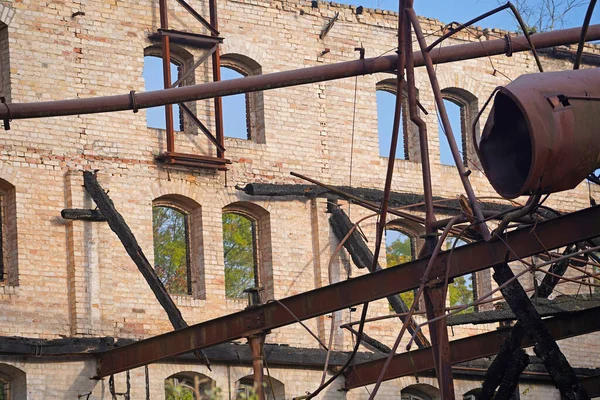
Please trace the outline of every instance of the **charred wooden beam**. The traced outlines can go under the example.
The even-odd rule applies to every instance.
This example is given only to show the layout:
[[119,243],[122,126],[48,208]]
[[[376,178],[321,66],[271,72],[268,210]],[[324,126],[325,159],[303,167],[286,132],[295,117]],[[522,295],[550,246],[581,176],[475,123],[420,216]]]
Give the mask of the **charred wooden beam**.
[[[345,242],[343,245],[350,255],[355,265],[359,268],[365,268],[371,272],[381,271],[382,267],[378,263],[373,270],[373,254],[361,236],[355,230]],[[329,221],[331,227],[337,239],[341,242],[350,231],[353,224],[345,212],[341,209],[336,207],[331,210],[331,214]],[[399,295],[392,295],[387,297],[388,302],[397,314],[407,313],[409,309],[408,307]],[[421,348],[430,346],[429,342],[423,333],[419,330],[415,339],[416,344]],[[413,334],[416,330],[416,324],[413,318],[411,318],[408,327],[410,333]],[[406,318],[401,315],[400,320],[405,323]]]
[[[521,322],[517,322],[512,329],[511,335],[493,362],[487,374],[482,386],[482,390],[481,399],[490,399],[493,394],[502,381],[504,372],[515,367],[511,365],[512,361],[512,356],[519,347],[521,342],[526,334],[526,330],[522,328]],[[551,294],[558,283],[560,279],[547,275],[543,280],[541,285],[536,290],[536,295],[540,298],[546,298]],[[551,266],[551,270],[558,275],[563,275],[569,264],[569,259],[558,262]],[[576,251],[576,245],[569,245],[562,254],[566,255]]]
[[529,357],[525,352],[525,351],[519,348],[513,355],[511,364],[505,373],[499,388],[494,398],[496,400],[510,400],[512,397],[517,387],[518,383],[519,377],[529,363]]
[[382,353],[387,354],[391,353],[392,350],[388,346],[373,338],[363,332],[363,333],[359,335],[359,332],[349,326],[346,326],[346,330],[347,329],[358,338],[360,337],[361,343],[367,347]]
[[97,222],[105,222],[106,218],[103,215],[99,210],[83,209],[63,209],[61,212],[61,217],[65,219],[72,220],[79,220]]
[[575,373],[566,358],[543,322],[523,288],[516,279],[507,262],[493,267],[494,272],[493,277],[499,286],[507,284],[501,291],[504,297],[520,323],[535,344],[534,351],[542,360],[562,396],[568,399],[589,399],[584,388],[579,382]]
[[[548,298],[560,280],[561,279],[557,277],[552,275],[546,274],[543,279],[536,291],[534,297],[539,298]],[[565,259],[555,263],[550,266],[549,271],[559,276],[563,276],[567,269],[571,260]],[[563,253],[563,255],[567,255],[577,251],[577,245],[571,245],[567,247]]]
[[[280,184],[258,183],[249,183],[244,186],[236,186],[236,188],[251,196],[283,197],[287,196],[312,198],[330,196],[337,197],[341,197],[318,185],[304,184]],[[333,186],[334,188],[346,193],[359,197],[367,201],[376,202],[381,202],[383,195],[383,191],[379,189],[365,188],[360,188],[348,186]],[[389,207],[397,207],[413,205],[419,203],[423,203],[425,197],[421,194],[406,192],[390,192]],[[448,214],[460,214],[460,203],[458,199],[454,199],[434,196],[434,200],[444,200],[443,204],[435,204],[434,207],[441,212],[445,212]],[[509,211],[515,208],[509,205],[491,202],[480,202],[484,210],[489,212],[487,216],[497,213]],[[550,218],[555,216],[555,214],[545,209],[540,209],[539,212],[544,218]],[[415,207],[414,210],[424,211],[424,207]]]
[[[118,237],[129,255],[148,284],[157,299],[167,314],[172,325],[176,330],[184,328],[188,326],[173,300],[158,277],[154,269],[144,254],[135,237],[122,216],[116,209],[113,202],[102,188],[97,179],[95,173],[88,171],[84,171],[84,186],[98,207],[100,211],[105,217],[111,229]],[[208,360],[201,351],[197,351],[197,355],[209,368],[210,364]]]

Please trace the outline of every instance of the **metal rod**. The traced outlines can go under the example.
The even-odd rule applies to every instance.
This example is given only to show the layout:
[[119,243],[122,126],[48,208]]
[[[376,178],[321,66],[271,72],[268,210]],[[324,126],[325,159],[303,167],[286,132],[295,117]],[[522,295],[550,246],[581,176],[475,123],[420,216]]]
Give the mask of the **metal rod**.
[[[212,82],[164,90],[135,93],[137,109],[224,96],[262,90],[266,90],[382,72],[395,71],[397,63],[397,55],[386,56],[306,68],[217,82]],[[10,105],[10,116],[5,107],[0,107],[0,119],[18,119],[73,115],[130,110],[134,109],[131,94],[127,94],[90,98],[28,103],[15,103]],[[439,64],[494,55],[504,54],[506,41],[501,39],[446,47],[436,50],[431,56],[432,62]],[[543,48],[578,43],[580,36],[581,28],[568,29],[541,33],[531,36],[536,48]],[[530,51],[529,45],[524,37],[511,38],[513,52]],[[600,40],[600,24],[590,26],[587,36],[588,40]],[[424,66],[423,54],[418,52],[414,54],[414,67]]]
[[[217,157],[222,158],[224,157],[224,136],[223,125],[222,98],[215,94],[214,99],[215,123],[215,132],[217,141],[221,144],[221,148],[217,148]],[[221,66],[220,55],[220,46],[218,43],[212,55],[213,83],[217,83],[221,81],[221,77],[220,70]],[[218,32],[218,22],[217,5],[216,0],[209,0],[210,23],[214,30]],[[213,31],[211,36],[217,36]]]
[[468,174],[464,166],[453,134],[451,125],[445,107],[438,80],[437,79],[431,55],[426,50],[426,45],[423,33],[417,16],[413,9],[408,9],[407,14],[413,26],[419,44],[421,48],[428,74],[432,87],[440,118],[442,122],[459,175],[466,193],[469,200],[482,235],[487,241],[490,237],[489,230],[485,224],[480,204],[478,202],[472,187],[468,178]]
[[203,25],[210,31],[213,36],[218,36],[219,34],[218,30],[205,19],[192,7],[186,2],[183,0],[175,0],[183,7]]
[[579,69],[584,47],[586,40],[587,33],[596,2],[596,0],[590,0],[590,1],[584,20],[582,27],[580,39],[578,45],[576,56],[573,68],[575,70]]
[[188,116],[200,129],[206,136],[219,150],[223,151],[226,149],[222,145],[213,135],[208,129],[196,116],[184,103],[179,103],[180,108],[185,112]]
[[[380,208],[380,205],[363,199],[343,191],[333,186],[325,184],[321,182],[316,180],[297,173],[292,171],[290,175],[297,177],[322,187],[326,189],[347,199],[351,200],[357,204],[362,206],[374,212],[378,212]],[[389,209],[389,213],[406,219],[416,223],[423,224],[423,218],[402,211]],[[378,260],[375,257],[374,260]]]
[[215,52],[219,45],[218,43],[206,52],[194,63],[192,67],[183,73],[176,82],[171,85],[171,87],[177,87],[198,68],[197,67],[207,60]]
[[[497,353],[508,336],[510,330],[496,330],[491,332],[452,341],[450,345],[452,365],[458,363],[493,355]],[[593,308],[587,310],[546,319],[544,323],[556,339],[561,339],[586,334],[600,329],[600,308]],[[429,370],[433,368],[433,362],[429,349],[420,349],[395,355],[391,365],[383,380],[388,380]],[[346,380],[344,389],[348,390],[366,385],[373,384],[376,380],[384,359],[380,359],[353,366],[345,375]],[[526,335],[520,347],[525,347],[533,345],[531,339]]]
[[[163,64],[163,76],[164,88],[167,89],[171,87],[170,61],[171,57],[170,46],[170,38],[166,35],[161,35],[161,44]],[[173,114],[173,108],[171,104],[165,104],[165,111],[166,134],[167,142],[167,152],[174,152],[174,137]],[[161,29],[168,29],[168,10],[166,2],[167,0],[159,0],[160,20]]]
[[404,9],[406,9],[408,0],[399,0],[398,29],[398,51],[396,75],[396,91],[395,108],[392,131],[390,148],[383,196],[378,217],[375,247],[374,252],[372,269],[374,270],[378,262],[380,250],[387,219],[388,207],[395,162],[396,150],[400,128],[401,117],[403,98],[404,97],[403,88],[404,81],[403,76],[406,61],[405,48],[406,33],[404,29],[405,19]]
[[456,28],[450,28],[450,30],[427,47],[427,51],[430,52],[434,48],[440,43],[446,39],[461,31],[467,27],[472,25],[498,12],[510,7],[508,3],[507,3],[470,20],[466,22],[461,24]]

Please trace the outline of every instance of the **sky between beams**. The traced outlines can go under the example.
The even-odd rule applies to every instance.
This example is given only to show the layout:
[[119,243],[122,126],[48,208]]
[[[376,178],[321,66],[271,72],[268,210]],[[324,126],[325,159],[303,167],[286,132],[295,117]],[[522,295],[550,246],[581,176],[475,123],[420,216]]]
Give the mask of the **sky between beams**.
[[[495,0],[414,0],[414,8],[417,14],[421,16],[437,19],[445,23],[454,22],[465,22],[484,13],[497,7],[505,2],[499,3]],[[504,10],[496,14],[481,21],[477,25],[486,28],[498,28],[513,31],[517,29],[517,23],[510,10]],[[398,0],[337,0],[341,3],[370,8],[398,11]],[[572,11],[564,20],[559,23],[557,29],[567,28],[581,25],[587,8],[587,4]],[[600,23],[600,10],[595,10],[591,23],[596,24]],[[532,0],[527,3],[540,4],[542,0]]]

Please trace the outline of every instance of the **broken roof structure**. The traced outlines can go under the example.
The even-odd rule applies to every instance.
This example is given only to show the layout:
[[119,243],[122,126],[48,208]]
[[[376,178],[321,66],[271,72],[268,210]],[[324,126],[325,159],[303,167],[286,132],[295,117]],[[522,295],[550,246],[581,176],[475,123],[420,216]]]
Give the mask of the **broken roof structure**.
[[[594,0],[580,28],[530,34],[511,2],[459,26],[417,17],[411,0],[400,0],[398,13],[316,2],[228,0],[97,1],[77,1],[40,5],[0,1],[0,116],[6,133],[0,143],[0,319],[4,321],[0,346],[0,399],[43,398],[212,398],[394,398],[421,399],[557,398],[582,399],[600,396],[600,351],[594,343],[599,329],[600,209],[595,204],[598,162],[597,119],[600,114],[600,49],[585,42],[600,40],[600,25],[590,24]],[[395,99],[389,155],[379,156],[376,91],[393,92]],[[493,12],[513,11],[524,34],[484,30],[473,25]],[[230,138],[223,100],[241,93],[245,98],[234,119],[245,120],[243,138]],[[163,90],[144,92],[143,59],[161,57]],[[147,128],[143,117],[148,107],[164,106],[164,129]],[[454,165],[441,165],[439,147],[447,141]],[[447,112],[448,100],[459,108],[460,124],[453,124]],[[245,77],[221,81],[224,67]]]

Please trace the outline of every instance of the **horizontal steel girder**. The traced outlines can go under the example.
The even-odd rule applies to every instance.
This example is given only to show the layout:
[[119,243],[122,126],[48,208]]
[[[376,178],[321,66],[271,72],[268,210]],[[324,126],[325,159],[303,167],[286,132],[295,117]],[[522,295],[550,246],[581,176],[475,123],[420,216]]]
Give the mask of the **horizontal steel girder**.
[[[259,331],[273,329],[295,323],[296,319],[286,308],[290,310],[300,321],[416,288],[419,284],[429,259],[423,258],[414,261],[279,300],[281,304],[273,302],[140,341],[99,355],[97,377],[103,377],[164,359],[169,357],[248,336]],[[516,260],[520,257],[527,257],[538,253],[595,237],[600,236],[600,205],[566,215],[509,233],[499,240],[492,243],[478,242],[440,253],[430,274],[432,281],[444,279],[447,265],[450,278],[485,269],[497,264]],[[508,244],[513,251],[508,250],[504,242]]]
[[[262,75],[252,76],[236,79],[140,93],[45,102],[25,103],[14,103],[6,107],[0,107],[0,119],[21,119],[120,111],[145,108],[255,91],[267,90],[369,74],[394,71],[397,66],[397,55],[391,55],[366,59],[305,68]],[[451,46],[438,47],[431,52],[432,61],[436,64],[465,60],[496,55],[505,54],[509,47],[505,39],[498,39]],[[581,27],[534,34],[531,39],[536,49],[579,43]],[[521,35],[509,38],[513,53],[526,51],[530,49],[525,37]],[[586,37],[589,41],[600,40],[600,25],[590,25]],[[414,66],[423,66],[424,62],[422,53],[414,52]]]
[[[502,329],[450,342],[450,356],[452,364],[463,362],[497,354],[510,332],[510,329]],[[600,308],[593,308],[581,312],[566,314],[561,316],[545,319],[544,322],[554,339],[558,340],[585,334],[600,330]],[[394,356],[384,376],[384,381],[434,369],[433,357],[430,347],[409,352],[398,354]],[[346,374],[345,389],[351,389],[375,383],[385,362],[385,358],[353,366]],[[528,347],[534,344],[527,335],[521,343],[521,347]]]

